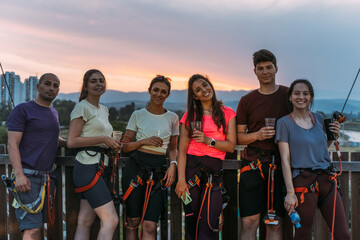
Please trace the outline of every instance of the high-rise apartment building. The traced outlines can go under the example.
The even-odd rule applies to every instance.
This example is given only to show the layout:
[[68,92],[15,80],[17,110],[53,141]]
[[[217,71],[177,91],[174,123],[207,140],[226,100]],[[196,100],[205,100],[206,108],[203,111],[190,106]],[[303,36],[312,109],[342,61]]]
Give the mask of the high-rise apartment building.
[[[24,84],[20,81],[20,77],[13,72],[6,72],[5,75],[6,83],[2,74],[1,76],[0,89],[0,100],[1,104],[7,104],[7,105],[11,104],[11,100],[9,90],[13,98],[14,104],[15,106],[20,103],[35,99],[37,94],[37,87],[38,80],[37,76],[31,76],[25,80]],[[8,85],[7,88],[6,81]]]
[[37,76],[30,76],[29,78],[25,79],[24,86],[24,100],[25,102],[31,100],[35,99],[37,95],[37,86],[38,80]]
[[[12,97],[14,102],[15,106],[23,101],[22,91],[23,85],[20,80],[20,77],[13,72],[6,72],[5,75],[5,80],[4,78],[2,74],[1,77],[1,90],[0,95],[1,103],[6,104],[11,104],[11,100],[10,93]],[[6,82],[5,83],[5,81],[6,78]],[[7,83],[8,85],[5,84]]]

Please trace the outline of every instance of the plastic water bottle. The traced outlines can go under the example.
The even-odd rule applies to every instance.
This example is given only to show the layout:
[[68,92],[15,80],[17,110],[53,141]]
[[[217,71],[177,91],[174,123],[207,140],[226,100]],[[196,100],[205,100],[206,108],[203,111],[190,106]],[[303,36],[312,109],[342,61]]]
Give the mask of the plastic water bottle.
[[300,221],[301,221],[300,217],[298,213],[294,208],[290,216],[290,218],[292,222],[295,226],[296,228],[300,228],[301,226]]

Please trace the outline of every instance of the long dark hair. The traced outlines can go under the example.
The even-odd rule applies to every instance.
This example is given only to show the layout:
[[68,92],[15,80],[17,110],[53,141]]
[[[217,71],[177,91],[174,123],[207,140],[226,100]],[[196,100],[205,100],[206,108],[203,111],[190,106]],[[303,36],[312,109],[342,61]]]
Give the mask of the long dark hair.
[[82,87],[81,90],[79,100],[79,102],[87,97],[88,93],[88,91],[86,89],[88,82],[92,74],[97,73],[101,74],[104,79],[104,80],[106,84],[106,80],[105,77],[102,73],[102,72],[96,69],[90,69],[84,74]]
[[199,74],[195,74],[191,76],[188,82],[188,90],[187,105],[187,109],[188,115],[185,124],[186,127],[189,131],[189,136],[193,135],[192,134],[192,130],[190,124],[190,123],[194,121],[203,121],[203,108],[200,100],[194,98],[195,95],[192,88],[193,83],[197,80],[201,79],[205,81],[209,84],[213,91],[212,104],[213,109],[212,114],[212,118],[217,126],[219,130],[223,126],[223,133],[226,134],[226,123],[223,111],[223,105],[222,101],[217,100],[215,91],[213,86],[208,77]]
[[311,100],[309,106],[309,110],[311,110],[313,106],[314,92],[312,84],[307,80],[305,79],[298,79],[294,81],[293,81],[290,86],[288,92],[289,107],[292,112],[293,110],[293,105],[291,101],[290,103],[290,96],[292,95],[294,88],[295,85],[299,83],[303,83],[304,84],[308,87],[311,98]]

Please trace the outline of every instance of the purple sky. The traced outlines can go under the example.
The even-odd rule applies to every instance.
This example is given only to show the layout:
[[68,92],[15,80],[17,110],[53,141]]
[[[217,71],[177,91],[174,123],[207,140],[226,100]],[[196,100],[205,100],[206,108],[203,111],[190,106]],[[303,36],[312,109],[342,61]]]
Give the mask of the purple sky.
[[[20,75],[22,81],[29,76],[50,72],[57,74],[61,80],[61,91],[65,93],[80,91],[82,77],[85,71],[91,68],[99,68],[107,78],[109,89],[124,91],[146,91],[150,80],[157,74],[163,74],[172,78],[173,89],[185,89],[188,78],[195,73],[207,74],[218,90],[248,90],[259,86],[253,73],[252,53],[262,48],[272,50],[277,55],[279,70],[277,77],[278,83],[288,85],[297,78],[308,78],[319,93],[318,98],[345,98],[360,65],[360,3],[356,0],[317,0],[289,1],[259,0],[255,1],[241,0],[137,0],[105,0],[72,1],[36,0],[3,0],[1,4],[2,13],[0,17],[0,59],[5,71],[13,71]],[[351,98],[360,100],[360,83],[357,83]]]

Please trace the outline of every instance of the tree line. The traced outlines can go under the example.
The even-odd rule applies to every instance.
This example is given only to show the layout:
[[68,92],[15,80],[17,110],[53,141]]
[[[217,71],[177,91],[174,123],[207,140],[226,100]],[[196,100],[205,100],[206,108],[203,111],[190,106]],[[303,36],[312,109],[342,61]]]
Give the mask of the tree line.
[[[125,132],[127,123],[131,115],[136,109],[135,103],[133,102],[118,109],[114,107],[109,107],[109,120],[115,130],[117,130]],[[58,99],[53,102],[52,106],[57,110],[59,117],[60,127],[67,129],[69,125],[70,121],[70,115],[76,103],[70,100],[58,100]],[[7,133],[6,122],[10,113],[13,108],[9,105],[5,104],[1,104],[0,107],[0,143],[7,143]],[[180,119],[184,112],[180,111],[176,111]]]

